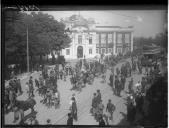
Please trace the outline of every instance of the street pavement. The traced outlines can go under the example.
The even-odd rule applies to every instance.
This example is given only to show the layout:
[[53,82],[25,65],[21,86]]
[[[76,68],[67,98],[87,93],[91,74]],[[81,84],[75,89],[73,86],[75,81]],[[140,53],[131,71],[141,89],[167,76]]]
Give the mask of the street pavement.
[[[101,83],[102,79],[100,78],[95,78],[94,82],[92,85],[88,85],[88,84],[84,87],[80,93],[78,91],[70,90],[72,86],[70,82],[70,77],[67,77],[67,78],[66,82],[61,80],[58,80],[58,89],[60,93],[61,98],[60,107],[56,110],[53,106],[52,108],[48,108],[43,104],[39,101],[43,99],[43,98],[38,95],[36,91],[35,95],[35,99],[37,103],[35,106],[35,111],[37,111],[37,119],[41,125],[45,125],[46,124],[46,120],[49,119],[51,120],[51,124],[60,125],[66,125],[67,119],[67,114],[69,113],[69,109],[70,105],[69,106],[70,99],[73,93],[75,93],[77,100],[78,118],[78,122],[74,121],[75,126],[76,125],[98,125],[98,123],[90,113],[91,106],[93,94],[98,89],[100,89],[102,96],[103,103],[106,109],[106,106],[109,98],[110,99],[111,99],[113,104],[115,105],[116,109],[113,115],[113,119],[112,123],[110,120],[109,124],[112,125],[116,125],[124,118],[123,115],[127,113],[126,107],[125,102],[126,104],[127,90],[128,86],[127,88],[128,83],[131,78],[127,78],[126,81],[125,89],[121,93],[121,97],[115,96],[110,86],[108,85],[109,83],[110,70],[108,70],[106,74],[106,83]],[[26,88],[25,86],[29,79],[29,75],[28,77],[24,77],[21,81],[22,88],[24,92],[21,96],[18,96],[18,100],[25,100],[28,98],[28,94],[26,92]],[[14,124],[13,122],[14,118],[14,114],[15,113],[11,112],[9,114],[5,115],[5,124]],[[134,82],[134,84],[141,80],[142,74],[140,74],[136,73],[132,75]],[[31,75],[34,79],[39,77],[39,76],[41,72],[35,72]],[[123,61],[115,66],[115,68],[117,67],[121,67]],[[29,114],[32,110],[26,110],[25,115]],[[126,60],[130,62],[130,59]]]

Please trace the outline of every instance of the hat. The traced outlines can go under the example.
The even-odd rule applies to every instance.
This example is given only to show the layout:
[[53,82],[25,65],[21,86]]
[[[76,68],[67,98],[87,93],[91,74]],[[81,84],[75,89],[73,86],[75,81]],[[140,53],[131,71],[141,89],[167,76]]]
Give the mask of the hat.
[[50,123],[52,121],[49,119],[47,119],[47,123]]
[[68,116],[71,116],[71,113],[68,113]]
[[75,101],[75,98],[74,97],[70,98],[74,101]]

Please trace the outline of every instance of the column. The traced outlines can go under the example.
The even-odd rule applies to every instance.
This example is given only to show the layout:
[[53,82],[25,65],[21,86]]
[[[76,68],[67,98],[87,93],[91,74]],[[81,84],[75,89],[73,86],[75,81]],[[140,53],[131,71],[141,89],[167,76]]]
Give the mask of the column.
[[74,58],[77,59],[77,54],[76,41],[76,33],[77,35],[76,31],[73,36],[73,43],[74,47],[73,45],[74,50],[73,48],[74,52],[73,50],[74,54]]
[[116,55],[116,32],[114,32],[113,36],[114,34],[113,43],[113,54]]
[[130,48],[131,46],[131,53],[133,50],[133,32],[131,32],[131,43],[130,41],[131,45]]
[[126,50],[125,43],[125,33],[122,33],[122,53],[124,56],[125,52],[125,48]]
[[101,54],[101,33],[97,33],[99,34],[99,54]]
[[106,33],[106,55],[108,52],[108,33]]
[[72,33],[72,45],[73,49],[72,47],[73,53],[73,54],[72,58],[76,58],[75,55],[75,41],[74,37],[75,39],[75,35],[76,34]]

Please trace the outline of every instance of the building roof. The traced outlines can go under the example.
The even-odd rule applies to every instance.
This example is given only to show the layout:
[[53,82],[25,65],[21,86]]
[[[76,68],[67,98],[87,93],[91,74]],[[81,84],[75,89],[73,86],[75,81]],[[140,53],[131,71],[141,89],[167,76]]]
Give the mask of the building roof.
[[105,26],[96,26],[96,28],[122,28],[119,26],[107,26],[103,25]]
[[[112,32],[110,31],[125,32],[123,31],[127,32],[131,32],[134,31],[133,28],[133,26],[124,27],[118,26],[103,25],[99,25],[97,24],[96,26],[94,19],[92,18],[86,19],[80,15],[73,15],[69,17],[70,18],[65,19],[65,23],[71,23],[73,24],[72,28],[79,27],[81,26],[84,27],[88,28],[89,31],[98,32]],[[93,24],[94,26],[90,28],[90,24]]]
[[106,32],[113,31],[117,31],[121,32],[122,31],[126,31],[130,32],[135,31],[131,28],[125,27],[115,27],[113,26],[109,27],[111,26],[108,26],[104,27],[97,27],[93,30],[99,31],[97,32],[102,31]]

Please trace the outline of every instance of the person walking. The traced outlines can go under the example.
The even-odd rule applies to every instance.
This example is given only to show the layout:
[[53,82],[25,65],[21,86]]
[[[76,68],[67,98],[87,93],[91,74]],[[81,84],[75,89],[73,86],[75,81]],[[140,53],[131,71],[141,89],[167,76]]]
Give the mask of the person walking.
[[110,76],[109,81],[110,81],[110,85],[113,89],[114,77],[113,72]]
[[115,89],[114,93],[115,95],[119,95],[119,88],[120,82],[117,75],[116,77],[115,75]]
[[58,106],[59,108],[60,102],[60,93],[56,87],[54,91],[55,97],[55,110]]
[[96,93],[92,94],[94,95],[92,101],[92,107],[91,112],[94,117],[96,113],[97,104],[97,100]]
[[102,99],[98,105],[98,110],[99,114],[98,112],[98,117],[101,117],[103,115],[104,105],[102,102]]
[[9,97],[10,105],[9,105],[12,110],[14,109],[14,107],[16,99],[16,94],[14,90],[12,89],[10,89],[9,92]]
[[115,110],[115,108],[114,104],[112,104],[110,99],[109,99],[107,104],[106,111],[107,112],[109,113],[109,119],[112,120],[113,120],[113,113]]
[[40,84],[39,86],[39,82],[36,78],[35,81],[35,85],[39,90]]
[[71,112],[74,120],[75,119],[77,122],[77,106],[75,98],[73,97],[72,99],[73,103],[72,101]]
[[19,93],[21,93],[18,95],[21,95],[23,93],[21,85],[21,82],[19,78],[17,81]]
[[34,89],[33,84],[32,75],[29,80],[29,85],[28,83],[29,87],[29,97],[34,97]]
[[97,91],[97,97],[96,95],[97,101],[98,105],[101,101],[101,94],[99,88]]
[[133,93],[133,79],[132,77],[130,82],[129,80],[128,91],[130,94]]
[[125,88],[125,85],[126,79],[124,75],[122,75],[121,80],[122,86],[122,90],[126,89]]

